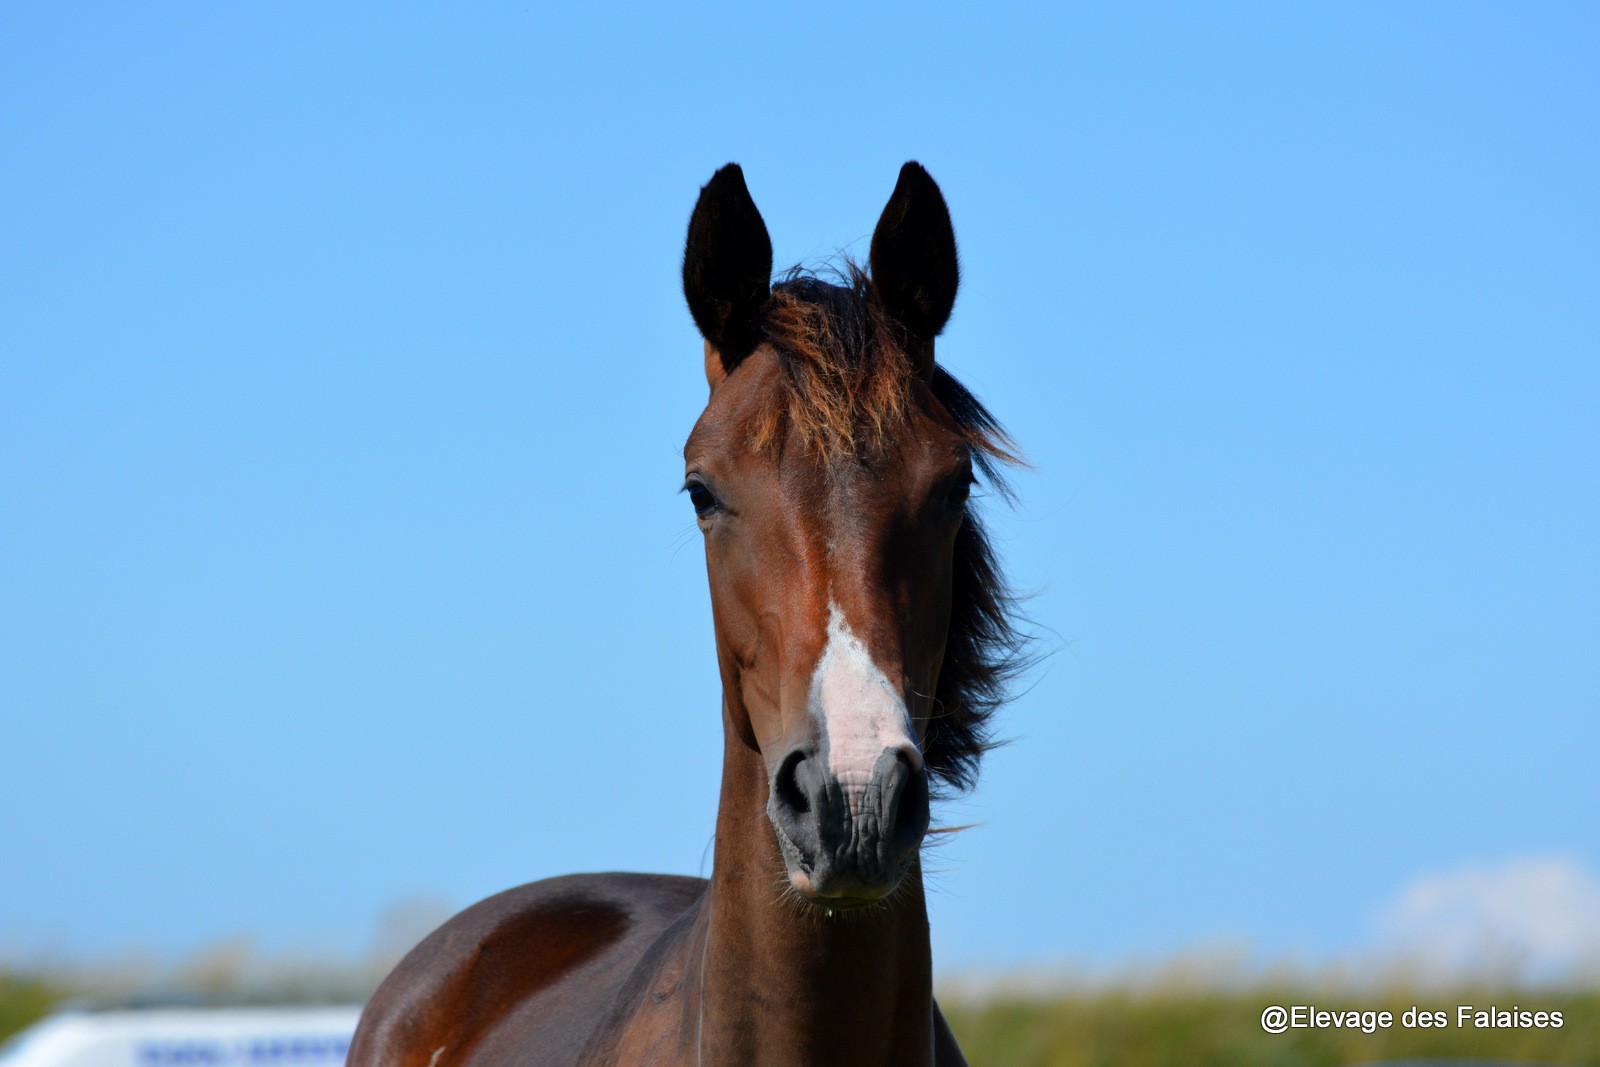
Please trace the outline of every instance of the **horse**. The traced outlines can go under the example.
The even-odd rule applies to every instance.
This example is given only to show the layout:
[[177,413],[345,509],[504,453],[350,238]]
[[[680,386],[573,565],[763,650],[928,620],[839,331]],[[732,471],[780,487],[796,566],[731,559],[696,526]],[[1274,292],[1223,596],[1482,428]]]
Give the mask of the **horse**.
[[383,982],[365,1008],[349,1054],[349,1067],[484,1067],[488,1065],[958,1065],[966,1062],[933,997],[931,951],[921,863],[933,796],[970,788],[1023,643],[1011,598],[969,496],[979,477],[1004,489],[1004,466],[1020,461],[1013,442],[980,401],[934,360],[934,345],[954,306],[960,276],[954,232],[942,191],[921,164],[907,162],[873,233],[867,270],[849,261],[827,278],[796,268],[773,280],[770,236],[737,164],[724,165],[701,190],[689,223],[682,267],[684,296],[702,338],[709,399],[685,445],[685,490],[703,536],[721,681],[724,755],[710,879],[624,873],[574,875],[533,882],[473,905],[419,943]]

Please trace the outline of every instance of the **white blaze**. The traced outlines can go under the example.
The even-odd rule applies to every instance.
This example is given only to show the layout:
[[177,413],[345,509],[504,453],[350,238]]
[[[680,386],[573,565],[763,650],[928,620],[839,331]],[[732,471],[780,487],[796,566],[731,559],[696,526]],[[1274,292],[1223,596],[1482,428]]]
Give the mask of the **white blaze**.
[[847,793],[853,814],[859,811],[860,802],[878,761],[886,749],[902,749],[914,769],[921,768],[921,758],[908,710],[900,692],[878,667],[835,604],[830,602],[826,646],[813,675],[809,698],[810,713],[817,719],[827,757],[827,768]]

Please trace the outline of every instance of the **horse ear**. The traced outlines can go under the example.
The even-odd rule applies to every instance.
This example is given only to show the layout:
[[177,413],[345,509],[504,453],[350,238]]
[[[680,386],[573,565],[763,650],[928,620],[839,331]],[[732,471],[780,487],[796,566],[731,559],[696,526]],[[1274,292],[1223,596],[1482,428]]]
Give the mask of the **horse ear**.
[[906,330],[907,353],[923,378],[932,374],[933,340],[945,325],[953,307],[959,282],[957,247],[948,208],[936,182],[920,164],[912,160],[903,165],[894,190],[874,231],[870,249],[870,269],[873,288],[882,307]]
[[689,224],[682,269],[684,293],[692,316],[708,345],[707,372],[713,384],[730,370],[758,344],[762,311],[770,295],[772,249],[766,226],[747,188],[740,166],[731,162],[717,171],[701,191]]

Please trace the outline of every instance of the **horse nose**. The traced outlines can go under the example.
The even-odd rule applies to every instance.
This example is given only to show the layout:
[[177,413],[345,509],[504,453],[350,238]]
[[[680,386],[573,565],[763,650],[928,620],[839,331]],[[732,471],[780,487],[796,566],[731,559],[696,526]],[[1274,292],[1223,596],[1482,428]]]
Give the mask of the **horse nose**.
[[821,898],[879,899],[893,889],[917,852],[929,824],[928,780],[919,753],[898,747],[884,748],[868,775],[832,772],[823,756],[810,746],[798,746],[787,753],[772,776],[768,813],[776,831],[793,884],[808,895]]

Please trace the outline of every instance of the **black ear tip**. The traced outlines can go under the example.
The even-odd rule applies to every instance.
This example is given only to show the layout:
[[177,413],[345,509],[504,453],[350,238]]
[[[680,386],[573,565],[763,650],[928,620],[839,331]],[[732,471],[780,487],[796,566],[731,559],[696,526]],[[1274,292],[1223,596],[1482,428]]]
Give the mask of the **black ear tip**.
[[942,193],[937,183],[925,168],[918,161],[912,160],[903,164],[886,210],[902,218],[911,213],[925,215],[929,212],[938,213],[942,210],[947,214]]
[[702,207],[716,214],[730,212],[742,217],[743,225],[759,229],[764,233],[764,226],[749,190],[741,167],[738,163],[730,162],[718,169],[701,189],[697,204],[697,214]]
[[747,189],[741,166],[735,162],[729,162],[715,172],[704,188],[708,189],[729,187],[735,189]]
[[902,190],[909,191],[915,187],[931,188],[937,192],[938,187],[931,175],[924,166],[917,161],[911,160],[905,163],[900,170],[897,182],[897,192]]

